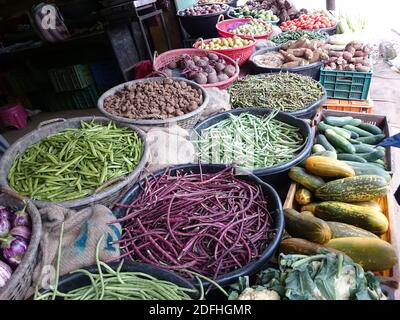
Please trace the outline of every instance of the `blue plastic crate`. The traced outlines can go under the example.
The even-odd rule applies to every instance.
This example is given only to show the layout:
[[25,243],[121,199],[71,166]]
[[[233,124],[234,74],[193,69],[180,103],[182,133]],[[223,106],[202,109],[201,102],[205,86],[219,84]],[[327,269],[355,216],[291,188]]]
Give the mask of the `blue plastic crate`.
[[356,72],[346,71],[326,70],[322,67],[320,75],[320,82],[326,89],[328,98],[344,99],[351,100],[366,100],[368,97],[371,82],[372,78],[372,71],[368,72]]

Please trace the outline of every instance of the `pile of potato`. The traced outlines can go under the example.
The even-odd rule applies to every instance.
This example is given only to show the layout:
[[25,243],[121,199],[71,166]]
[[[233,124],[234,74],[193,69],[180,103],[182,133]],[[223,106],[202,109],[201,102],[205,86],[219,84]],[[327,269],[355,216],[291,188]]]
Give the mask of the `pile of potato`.
[[352,41],[346,45],[345,50],[340,52],[331,50],[328,52],[329,58],[325,62],[325,70],[332,70],[360,72],[369,72],[371,68],[370,60],[368,56],[372,49],[369,46],[357,41]]
[[258,55],[253,58],[253,63],[261,67],[278,68],[290,68],[302,66],[329,59],[327,48],[328,48],[325,42],[320,40],[311,40],[305,37],[303,37],[297,40],[291,40],[282,45],[279,51],[273,51]]

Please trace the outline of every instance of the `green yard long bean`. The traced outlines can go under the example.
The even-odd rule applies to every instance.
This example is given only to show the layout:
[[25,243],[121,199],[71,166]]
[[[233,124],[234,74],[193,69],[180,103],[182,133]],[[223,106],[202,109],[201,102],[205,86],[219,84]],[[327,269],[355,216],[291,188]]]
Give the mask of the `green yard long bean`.
[[93,194],[96,189],[106,181],[114,177],[122,176],[132,172],[139,162],[142,156],[144,148],[144,142],[137,133],[126,127],[117,127],[115,123],[110,122],[106,125],[93,121],[89,122],[81,122],[81,128],[71,128],[49,136],[26,149],[24,153],[17,156],[8,174],[8,181],[11,188],[22,195],[36,200],[63,201],[85,197]]
[[232,106],[245,108],[248,107],[260,107],[278,110],[285,112],[291,112],[305,108],[322,97],[323,91],[321,84],[309,77],[291,73],[274,73],[268,74],[251,75],[247,76],[233,84],[228,90],[230,94],[230,99]]
[[296,154],[300,152],[306,143],[307,139],[305,139],[298,128],[283,122],[274,119],[278,111],[273,111],[269,115],[264,117],[253,115],[249,113],[242,113],[238,116],[232,115],[228,118],[210,127],[203,130],[196,142],[199,158],[204,162],[212,163],[235,164],[245,168],[264,168],[269,167],[286,162],[294,158]]
[[[58,287],[58,277],[54,286],[46,293],[40,293],[37,287],[34,297],[35,300],[53,300],[56,298],[61,298],[65,300],[192,300],[190,293],[196,292],[195,290],[178,286],[171,282],[158,279],[148,274],[140,272],[121,271],[124,262],[123,259],[116,270],[115,270],[105,263],[99,260],[99,252],[100,246],[104,237],[102,236],[97,244],[96,251],[97,274],[84,269],[77,270],[72,273],[82,273],[88,277],[90,284],[72,290],[68,292],[61,292]],[[59,274],[59,265],[61,254],[60,245],[59,245],[56,274]],[[60,244],[62,239],[62,231],[60,237]]]

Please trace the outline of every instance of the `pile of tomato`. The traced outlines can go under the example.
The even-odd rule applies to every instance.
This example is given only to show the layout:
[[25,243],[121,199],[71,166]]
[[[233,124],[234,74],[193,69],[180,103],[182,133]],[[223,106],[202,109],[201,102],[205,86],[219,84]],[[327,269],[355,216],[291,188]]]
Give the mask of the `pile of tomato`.
[[299,18],[281,23],[280,27],[283,31],[292,30],[307,30],[327,28],[334,27],[336,24],[336,22],[323,15],[301,15]]

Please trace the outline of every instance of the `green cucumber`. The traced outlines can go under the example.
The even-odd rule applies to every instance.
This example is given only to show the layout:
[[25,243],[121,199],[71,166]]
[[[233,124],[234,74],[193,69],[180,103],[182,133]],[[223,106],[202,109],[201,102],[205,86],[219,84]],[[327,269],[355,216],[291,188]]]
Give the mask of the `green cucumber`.
[[366,160],[358,155],[354,154],[342,153],[337,155],[337,159],[340,160],[355,161],[353,162],[367,163],[367,160]]
[[333,126],[337,126],[341,127],[345,125],[350,125],[357,126],[361,124],[363,122],[362,121],[358,119],[354,119],[353,117],[349,116],[343,117],[329,116],[324,119],[324,121],[328,124]]
[[322,152],[326,151],[325,147],[323,145],[319,144],[314,144],[312,148],[312,153]]
[[357,134],[361,137],[366,137],[373,136],[373,134],[369,132],[354,126],[349,125],[345,125],[343,128],[352,132],[358,133]]
[[374,163],[363,163],[351,161],[344,161],[353,168],[357,176],[358,175],[377,175],[383,177],[389,184],[391,180],[390,174],[378,165]]
[[372,162],[379,164],[383,166],[386,166],[386,164],[384,160],[383,159],[379,159]]
[[328,129],[332,129],[334,131],[338,134],[342,136],[347,139],[350,139],[352,136],[351,132],[345,129],[328,125],[321,121],[317,126],[320,132],[324,132]]
[[317,152],[312,155],[316,155],[323,156],[335,159],[337,159],[337,153],[333,151],[329,151],[327,150],[325,151]]
[[355,149],[353,145],[346,139],[339,135],[334,131],[328,128],[325,132],[326,137],[330,143],[331,143],[336,147],[341,149],[347,153],[355,154]]
[[385,135],[383,134],[377,134],[377,135],[366,137],[361,137],[356,139],[356,141],[358,141],[362,143],[370,144],[371,145],[375,145],[382,141],[385,137]]
[[356,152],[357,153],[367,153],[371,152],[375,150],[375,148],[370,145],[366,144],[356,144],[358,145],[354,145]]
[[374,125],[367,123],[361,123],[361,124],[356,127],[358,127],[371,133],[375,135],[379,134],[383,134],[383,131],[378,127]]
[[371,162],[381,159],[385,156],[385,152],[381,150],[374,150],[374,151],[367,153],[362,153],[356,154],[360,157],[364,158],[366,161]]
[[319,134],[317,137],[317,143],[320,144],[328,151],[336,152],[336,150],[323,134]]
[[355,139],[348,139],[349,142],[354,145],[360,144],[363,143]]

